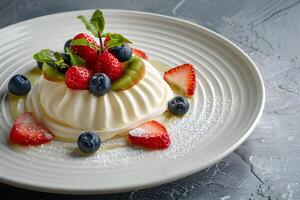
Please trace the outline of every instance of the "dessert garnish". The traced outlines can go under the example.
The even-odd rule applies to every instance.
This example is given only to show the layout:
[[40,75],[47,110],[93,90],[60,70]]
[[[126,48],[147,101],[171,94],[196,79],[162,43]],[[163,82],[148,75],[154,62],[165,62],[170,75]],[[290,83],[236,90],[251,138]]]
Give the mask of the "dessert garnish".
[[139,57],[143,58],[144,60],[148,60],[148,57],[146,53],[141,50],[136,48],[132,48],[132,50],[133,54],[134,54]]
[[134,145],[151,149],[164,149],[169,147],[170,145],[170,139],[167,131],[165,127],[160,123],[154,120],[147,122],[133,129],[128,133],[129,139]]
[[53,138],[49,131],[42,126],[35,118],[32,113],[26,112],[24,112],[17,117],[12,127],[10,132],[9,139],[12,143],[22,145],[31,145],[33,146],[42,144],[50,142]]
[[189,103],[187,99],[181,96],[177,96],[173,98],[168,102],[168,108],[171,113],[175,115],[183,115],[187,113],[189,109]]
[[96,152],[97,152],[100,147],[101,143],[101,141],[98,135],[91,131],[85,131],[87,132],[83,132],[78,138],[77,142],[79,150],[83,153],[88,154],[92,154]]
[[116,33],[105,32],[105,21],[101,10],[96,10],[89,20],[82,15],[78,16],[92,36],[81,32],[71,39],[67,40],[64,46],[64,53],[54,51],[50,49],[44,49],[33,55],[42,74],[40,78],[31,85],[30,81],[23,75],[19,74],[12,77],[8,84],[8,90],[13,95],[26,96],[26,110],[31,111],[22,113],[16,118],[10,133],[9,138],[11,143],[27,146],[34,146],[50,142],[53,137],[57,138],[70,139],[77,142],[78,149],[85,154],[92,154],[98,151],[102,141],[106,140],[125,133],[129,140],[134,146],[149,149],[165,149],[170,146],[171,140],[163,121],[157,118],[167,110],[175,116],[184,116],[189,110],[189,99],[194,95],[196,84],[195,71],[192,64],[184,64],[173,68],[165,72],[163,76],[158,71],[148,60],[148,55],[141,50],[130,46],[132,42],[120,34]]
[[195,71],[192,64],[184,64],[179,66],[178,66],[167,71],[164,75],[164,79],[172,88],[178,92],[179,92],[188,97],[190,97],[194,95],[194,93],[196,85]]
[[19,74],[18,74],[14,76],[9,80],[8,87],[8,89],[10,93],[15,95],[18,96],[26,95],[30,90],[31,88],[31,84],[29,80],[23,75]]

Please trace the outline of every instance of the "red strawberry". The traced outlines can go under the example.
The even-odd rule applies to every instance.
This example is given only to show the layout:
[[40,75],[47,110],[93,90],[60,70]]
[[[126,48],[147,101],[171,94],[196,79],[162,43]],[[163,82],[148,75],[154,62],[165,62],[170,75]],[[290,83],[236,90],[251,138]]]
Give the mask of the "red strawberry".
[[[96,63],[98,55],[97,50],[91,47],[85,46],[71,46],[73,53],[77,55],[86,61],[86,65],[87,67],[91,67]],[[90,43],[99,46],[93,38],[88,35],[84,33],[81,33],[77,35],[73,38],[73,40],[78,39],[85,39]]]
[[22,145],[38,145],[50,142],[53,138],[49,131],[43,127],[42,126],[35,118],[32,113],[28,112],[27,112],[20,114],[16,119],[10,132],[9,139],[12,143]]
[[132,48],[132,53],[139,57],[144,58],[142,59],[148,60],[148,57],[146,53],[141,50],[140,50],[136,48]]
[[106,47],[108,42],[109,42],[110,38],[110,36],[108,34],[105,38],[104,43],[104,47]]
[[170,145],[170,139],[168,133],[166,129],[163,125],[156,121],[152,120],[152,121],[147,122],[134,129],[130,131],[129,132],[129,140],[134,144],[138,146],[147,148],[156,149],[164,149],[169,147]]
[[72,89],[79,90],[84,90],[88,88],[89,81],[92,75],[90,71],[87,68],[83,67],[73,66],[69,68],[65,75],[65,82],[68,87]]
[[196,84],[195,70],[194,69],[192,64],[185,64],[178,66],[167,71],[164,75],[164,80],[172,87],[176,89],[179,89],[184,95],[189,96],[193,96],[195,90]]
[[96,73],[104,73],[113,81],[117,79],[122,75],[123,69],[122,65],[120,63],[117,58],[106,50],[100,55],[99,55],[97,64],[93,67],[93,72]]

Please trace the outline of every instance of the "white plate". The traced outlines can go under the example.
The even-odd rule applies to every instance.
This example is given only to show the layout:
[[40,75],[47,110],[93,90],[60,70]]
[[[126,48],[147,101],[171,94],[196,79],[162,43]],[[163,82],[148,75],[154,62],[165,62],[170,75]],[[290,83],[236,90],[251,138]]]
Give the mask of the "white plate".
[[76,17],[80,14],[89,15],[93,11],[77,11],[57,14],[37,18],[9,26],[0,30],[0,86],[1,102],[0,153],[0,181],[20,187],[43,191],[59,193],[106,193],[128,191],[152,186],[172,181],[186,176],[205,168],[223,158],[239,146],[249,135],[257,123],[262,113],[265,98],[263,82],[257,67],[245,53],[232,43],[223,37],[201,26],[182,20],[160,15],[141,12],[117,10],[105,10],[107,25],[107,31],[122,33],[132,40],[136,46],[144,50],[153,58],[157,60],[172,66],[188,62],[194,64],[197,70],[197,90],[189,115],[182,119],[177,120],[169,127],[172,140],[172,147],[166,151],[146,152],[138,149],[124,148],[104,152],[88,158],[79,157],[72,153],[74,145],[58,142],[40,147],[23,150],[16,150],[6,143],[11,121],[8,109],[8,102],[5,96],[8,79],[14,74],[24,72],[36,65],[31,55],[44,47],[56,50],[62,50],[65,41],[79,32],[85,31],[83,26]]

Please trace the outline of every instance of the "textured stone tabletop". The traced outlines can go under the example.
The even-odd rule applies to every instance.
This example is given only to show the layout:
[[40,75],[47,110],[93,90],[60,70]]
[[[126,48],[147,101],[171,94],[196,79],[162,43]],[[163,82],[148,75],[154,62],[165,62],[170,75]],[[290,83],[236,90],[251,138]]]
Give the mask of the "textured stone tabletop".
[[0,199],[6,200],[15,199],[54,199],[61,200],[98,199],[132,199],[136,200],[145,199],[160,199],[164,200],[173,199],[202,199],[206,200],[217,199],[221,200],[236,199],[249,200],[272,199],[300,199],[300,59],[300,1],[292,0],[271,0],[267,1],[257,0],[156,0],[149,1],[145,0],[113,0],[107,1],[93,0],[1,0],[0,7],[0,28],[27,19],[48,14],[72,10],[102,8],[108,8],[138,10],[173,16],[191,21],[209,28],[230,39],[244,50],[257,64],[262,74],[266,89],[266,105],[262,119],[253,133],[236,151],[213,166],[186,178],[167,184],[148,189],[119,194],[87,196],[72,196],[49,194],[20,189],[0,184]]

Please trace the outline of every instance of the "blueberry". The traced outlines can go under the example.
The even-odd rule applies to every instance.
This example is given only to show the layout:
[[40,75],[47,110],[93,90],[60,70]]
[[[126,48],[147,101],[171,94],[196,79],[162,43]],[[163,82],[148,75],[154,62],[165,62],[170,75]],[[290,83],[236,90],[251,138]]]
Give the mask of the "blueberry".
[[69,66],[71,66],[71,59],[69,54],[64,53],[60,53],[61,56],[63,57],[64,63],[68,65]]
[[60,53],[60,54],[62,57],[64,61],[64,65],[62,66],[56,66],[57,71],[64,74],[66,73],[70,66],[72,66],[71,61],[70,55],[65,53]]
[[103,73],[95,73],[92,77],[89,82],[89,90],[93,95],[98,96],[102,96],[109,92],[111,88],[111,81],[109,77],[105,74]]
[[171,113],[175,115],[182,115],[186,114],[189,109],[189,104],[188,100],[180,96],[177,96],[173,98],[168,102],[168,107]]
[[27,94],[30,90],[31,88],[31,84],[29,80],[24,76],[20,74],[18,74],[14,76],[9,80],[8,87],[9,92],[15,95],[20,96]]
[[100,148],[101,142],[100,138],[99,137],[96,133],[89,131],[84,131],[79,137],[77,141],[78,147],[82,153],[90,154],[94,153]]
[[56,67],[57,71],[63,74],[65,74],[70,67],[70,66],[64,63],[62,66]]
[[132,56],[132,51],[130,47],[121,47],[121,48],[118,53],[117,57],[120,62],[125,62],[129,60]]
[[43,62],[41,62],[37,61],[37,64],[38,68],[42,70],[43,64]]
[[72,41],[72,39],[68,39],[70,40],[67,40],[64,46],[64,51],[67,52],[67,48],[70,48],[70,45]]
[[117,46],[115,47],[111,47],[113,48],[109,49],[109,52],[113,54],[115,56],[117,56],[119,52],[122,47],[123,46]]
[[132,51],[128,44],[123,44],[123,45],[111,48],[110,51],[113,55],[117,57],[117,59],[121,62],[125,62],[129,60],[132,56]]

